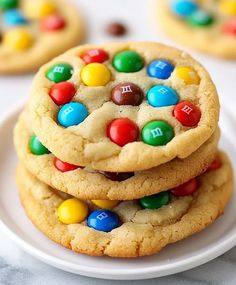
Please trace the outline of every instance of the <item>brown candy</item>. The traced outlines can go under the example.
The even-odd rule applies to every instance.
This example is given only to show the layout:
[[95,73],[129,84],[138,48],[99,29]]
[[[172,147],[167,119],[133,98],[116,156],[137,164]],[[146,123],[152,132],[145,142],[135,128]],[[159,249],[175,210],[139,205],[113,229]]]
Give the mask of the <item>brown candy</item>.
[[128,179],[132,177],[133,175],[134,177],[134,172],[122,172],[124,173],[118,172],[111,172],[99,171],[99,173],[104,175],[107,178],[113,181],[118,181],[120,182]]
[[132,83],[126,82],[128,83],[121,83],[114,87],[112,91],[111,98],[114,103],[118,105],[128,105],[137,106],[141,104],[144,97],[143,92],[138,86]]
[[110,23],[107,28],[107,33],[111,34],[109,35],[118,36],[123,36],[127,32],[126,28],[122,23],[114,22],[115,23]]

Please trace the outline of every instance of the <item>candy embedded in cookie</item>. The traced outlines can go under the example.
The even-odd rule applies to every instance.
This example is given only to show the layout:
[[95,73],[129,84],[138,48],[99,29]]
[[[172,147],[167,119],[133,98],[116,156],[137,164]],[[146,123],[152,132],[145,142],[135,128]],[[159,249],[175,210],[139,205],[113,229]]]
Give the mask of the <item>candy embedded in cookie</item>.
[[[35,79],[35,86],[30,97],[30,109],[36,134],[58,158],[74,165],[90,165],[94,169],[112,172],[126,172],[147,169],[169,161],[177,156],[184,158],[189,155],[205,142],[214,131],[217,124],[219,107],[215,88],[205,70],[194,60],[178,50],[153,43],[132,43],[130,44],[109,44],[102,46],[82,46],[72,50],[49,63],[40,70],[40,85]],[[195,129],[194,133],[199,132],[200,141],[192,143],[191,129]],[[42,112],[48,108],[50,109],[46,116],[50,117],[45,126],[39,122],[46,114]],[[209,116],[201,113],[201,108],[210,112]],[[175,148],[175,141],[180,139],[183,143],[178,143],[179,147]],[[209,81],[207,89],[208,94],[206,97],[206,87],[205,80]],[[35,117],[35,107],[41,114]],[[51,137],[52,132],[58,139]],[[65,139],[68,145],[62,145]]]

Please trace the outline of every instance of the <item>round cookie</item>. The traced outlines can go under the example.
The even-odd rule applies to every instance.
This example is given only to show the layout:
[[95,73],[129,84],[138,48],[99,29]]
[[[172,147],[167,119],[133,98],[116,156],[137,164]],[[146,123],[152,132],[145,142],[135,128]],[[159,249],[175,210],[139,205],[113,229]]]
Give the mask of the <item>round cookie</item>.
[[[199,148],[213,133],[217,126],[219,111],[219,106],[217,92],[207,71],[197,62],[184,52],[156,43],[116,43],[97,46],[88,45],[75,48],[56,58],[41,68],[34,80],[29,101],[30,116],[33,130],[43,144],[59,158],[72,164],[85,166],[89,165],[94,169],[116,172],[122,172],[148,169],[170,161],[176,157],[185,158]],[[134,83],[138,88],[132,88]]]
[[0,74],[14,74],[25,73],[37,70],[40,66],[66,50],[78,44],[82,40],[84,33],[84,29],[83,22],[76,8],[70,2],[63,0],[13,0],[4,0],[0,2],[0,19],[1,23],[0,36]]
[[[193,194],[187,196],[175,197],[169,193],[169,198],[164,201],[162,195],[158,210],[153,208],[153,203],[149,204],[149,208],[143,208],[138,201],[132,201],[122,202],[111,210],[101,209],[96,209],[87,202],[79,201],[73,198],[67,199],[62,197],[51,190],[51,188],[39,181],[33,176],[21,165],[17,169],[17,183],[20,190],[20,196],[22,204],[28,216],[38,229],[54,241],[76,252],[97,256],[107,255],[114,257],[134,257],[155,254],[168,245],[176,242],[202,230],[215,221],[215,219],[223,213],[226,205],[231,197],[233,189],[233,177],[231,165],[226,155],[220,153],[221,167],[215,170],[209,171],[197,178],[198,183],[198,187]],[[82,222],[69,223],[74,220],[76,209],[80,209],[82,215],[86,214],[84,208],[86,208],[89,216]],[[64,222],[60,222],[61,218],[66,218],[65,212],[68,218]],[[156,196],[151,200],[158,200]]]
[[146,195],[154,194],[177,186],[203,173],[209,166],[216,156],[219,137],[219,132],[218,128],[215,132],[201,147],[188,157],[182,160],[177,158],[167,163],[145,171],[141,171],[124,173],[113,173],[99,172],[88,167],[84,168],[78,167],[62,162],[44,148],[38,146],[38,141],[34,139],[34,145],[31,141],[34,136],[31,129],[30,122],[26,109],[21,115],[14,131],[14,139],[15,145],[19,158],[27,169],[40,180],[54,188],[67,193],[75,197],[83,199],[97,199],[126,200],[137,199]]
[[236,4],[235,0],[221,0],[217,1],[213,0],[206,1],[190,0],[159,0],[155,12],[155,19],[157,19],[158,23],[165,32],[171,37],[182,44],[212,55],[228,59],[236,59]]

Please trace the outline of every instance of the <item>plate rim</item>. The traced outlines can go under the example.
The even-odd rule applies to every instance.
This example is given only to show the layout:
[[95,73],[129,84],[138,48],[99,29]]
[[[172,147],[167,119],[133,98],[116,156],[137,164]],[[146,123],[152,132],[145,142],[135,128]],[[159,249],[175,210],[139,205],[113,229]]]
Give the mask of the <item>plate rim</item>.
[[[26,252],[43,262],[47,264],[65,271],[89,277],[113,280],[141,280],[170,275],[194,268],[207,262],[221,255],[235,246],[236,246],[236,227],[225,237],[222,240],[217,246],[211,247],[204,251],[194,256],[189,257],[186,259],[177,261],[171,264],[159,265],[155,265],[143,268],[139,268],[138,273],[136,269],[113,269],[99,268],[80,265],[79,266],[72,262],[68,261],[62,260],[39,249],[32,245],[32,244],[25,241],[14,232],[11,227],[4,223],[0,216],[0,229],[14,242]],[[25,99],[14,104],[3,113],[0,117],[0,131],[8,121],[20,111],[26,103]],[[222,109],[224,114],[231,123],[235,122],[234,117],[224,106]]]

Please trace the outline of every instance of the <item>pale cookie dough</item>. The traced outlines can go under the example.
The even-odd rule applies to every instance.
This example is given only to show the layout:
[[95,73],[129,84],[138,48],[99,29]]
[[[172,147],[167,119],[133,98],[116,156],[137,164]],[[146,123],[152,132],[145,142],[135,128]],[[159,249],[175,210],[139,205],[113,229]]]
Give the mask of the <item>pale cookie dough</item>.
[[182,160],[177,158],[167,163],[149,170],[135,172],[133,177],[121,182],[113,181],[96,171],[88,167],[62,173],[55,168],[54,163],[55,156],[53,154],[37,155],[32,154],[29,146],[29,142],[32,132],[27,112],[25,110],[21,115],[14,131],[14,139],[15,145],[19,158],[26,168],[29,171],[40,180],[54,188],[67,193],[73,196],[83,199],[99,199],[122,200],[127,200],[136,199],[170,189],[182,184],[206,171],[209,166],[216,156],[219,137],[219,131],[218,128],[215,132],[201,147],[188,157]]
[[[227,59],[236,59],[236,11],[234,7],[234,15],[229,15],[223,12],[219,7],[221,2],[225,0],[217,1],[212,0],[204,1],[194,1],[199,4],[199,9],[209,12],[214,17],[213,23],[204,27],[198,26],[198,27],[189,25],[186,19],[180,17],[173,12],[170,7],[173,1],[169,0],[160,0],[155,2],[156,7],[152,10],[155,20],[165,33],[178,42],[188,47],[190,47],[200,51],[206,53],[219,57]],[[234,2],[234,0],[230,0],[229,2]]]
[[[10,25],[4,22],[4,17],[10,10],[0,11],[0,74],[18,74],[36,71],[39,67],[68,49],[73,47],[81,42],[84,37],[84,24],[77,7],[68,1],[64,0],[18,0],[19,4],[16,8],[19,12],[23,14],[27,21],[27,24],[14,24]],[[56,23],[52,16],[60,17],[59,21],[63,21],[64,25]],[[44,24],[44,31],[42,27],[42,22],[47,20],[49,24]],[[45,30],[45,25],[51,29]],[[40,8],[40,5],[45,5],[44,8]],[[60,28],[55,28],[59,24]]]
[[[187,54],[174,48],[156,43],[135,42],[137,43],[118,43],[99,45],[88,45],[77,47],[58,57],[41,68],[34,80],[31,91],[29,103],[30,116],[33,130],[43,144],[60,159],[69,163],[83,166],[89,165],[94,169],[117,172],[121,172],[148,169],[170,161],[176,157],[185,158],[198,149],[213,133],[217,126],[219,111],[219,104],[216,89],[207,71],[197,62]],[[149,89],[154,85],[163,84],[176,90],[180,98],[180,102],[186,100],[196,105],[201,110],[201,118],[197,126],[191,128],[183,126],[172,114],[174,106],[155,108],[148,104],[146,97],[139,106],[125,105],[121,106],[114,104],[111,100],[111,90],[119,83],[128,81],[136,84],[144,91],[144,98]],[[77,89],[76,94],[72,100],[84,104],[88,110],[89,114],[85,120],[80,124],[65,128],[58,124],[57,118],[60,107],[55,104],[48,94],[53,82],[48,80],[45,75],[52,66],[61,63],[70,63],[73,67],[73,73],[69,81],[74,83]],[[175,136],[170,142],[162,146],[152,146],[143,142],[140,136],[136,142],[128,143],[122,147],[112,142],[107,136],[107,127],[115,118],[128,118],[136,123],[141,134],[144,125],[154,120],[162,120],[171,125],[174,130]],[[85,64],[80,57],[81,53],[94,48],[103,48],[109,55],[109,60],[104,63],[110,72],[113,79],[104,86],[92,87],[85,86],[81,81],[80,74]],[[190,67],[199,79],[199,84],[185,84],[185,81],[179,78],[174,70],[168,79],[162,80],[147,76],[147,65],[157,59],[165,59],[173,63],[175,67]],[[125,50],[137,51],[144,60],[145,64],[140,71],[132,73],[116,72],[111,63],[113,58],[118,53]]]
[[51,188],[38,180],[33,176],[21,165],[17,169],[17,183],[20,190],[20,196],[22,204],[28,216],[37,227],[41,231],[51,239],[60,244],[76,252],[99,256],[106,255],[114,257],[134,257],[155,254],[167,245],[176,242],[202,230],[215,221],[216,218],[223,214],[225,208],[232,194],[233,188],[233,175],[230,163],[226,155],[222,153],[219,153],[222,164],[221,168],[204,174],[198,177],[200,187],[193,196],[182,197],[172,200],[170,204],[157,210],[142,210],[136,201],[123,202],[112,210],[118,214],[123,224],[117,228],[108,233],[94,230],[86,225],[86,223],[65,225],[58,221],[57,209],[63,200],[60,196],[51,191]]

